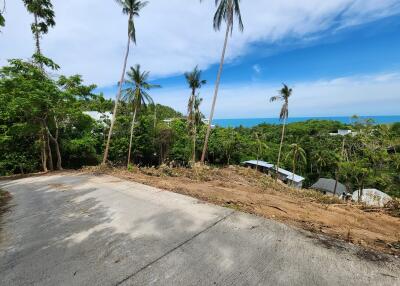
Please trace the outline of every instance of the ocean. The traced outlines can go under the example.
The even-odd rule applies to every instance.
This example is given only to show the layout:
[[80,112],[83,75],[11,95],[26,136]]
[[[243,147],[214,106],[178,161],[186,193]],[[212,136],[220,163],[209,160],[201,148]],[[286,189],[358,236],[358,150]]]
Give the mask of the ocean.
[[[237,127],[241,126],[246,127],[253,127],[260,124],[264,123],[271,124],[282,124],[278,118],[241,118],[239,119],[214,119],[212,124],[222,127]],[[332,120],[341,122],[347,124],[354,122],[355,121],[351,117],[341,116],[335,117],[290,117],[287,121],[288,123],[301,122],[312,120]],[[359,119],[360,120],[372,119],[375,124],[389,124],[391,123],[400,122],[400,115],[396,116],[360,116]]]

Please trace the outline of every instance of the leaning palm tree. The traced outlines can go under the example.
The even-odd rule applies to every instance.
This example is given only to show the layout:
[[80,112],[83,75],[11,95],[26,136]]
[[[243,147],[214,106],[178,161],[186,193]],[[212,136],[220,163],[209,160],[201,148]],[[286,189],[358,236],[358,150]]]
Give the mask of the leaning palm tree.
[[187,119],[189,131],[189,136],[191,136],[193,141],[193,151],[192,158],[194,164],[195,162],[195,148],[197,128],[198,124],[197,121],[200,120],[199,117],[200,116],[199,106],[202,100],[197,97],[196,91],[206,84],[206,80],[201,80],[201,75],[202,71],[196,66],[193,71],[185,73],[185,77],[189,87],[191,90],[191,94],[189,98],[187,109],[188,113]]
[[133,139],[134,127],[137,115],[141,107],[149,103],[154,104],[152,97],[147,93],[150,89],[160,87],[159,85],[155,85],[148,83],[149,76],[149,72],[143,71],[142,73],[140,65],[136,65],[135,67],[131,67],[127,74],[130,80],[126,80],[127,88],[123,90],[124,98],[128,103],[132,103],[133,109],[133,113],[131,125],[129,146],[128,153],[127,166],[129,167],[131,160],[131,155],[132,143]]
[[122,10],[124,14],[128,15],[128,38],[126,51],[123,66],[121,78],[118,84],[118,91],[114,105],[114,109],[106,145],[102,163],[103,165],[107,162],[110,144],[112,134],[116,118],[118,107],[119,102],[121,98],[122,90],[125,80],[125,75],[131,40],[136,45],[136,31],[134,21],[134,17],[139,15],[140,10],[145,7],[149,3],[146,1],[144,2],[136,0],[115,0],[122,6]]
[[294,181],[295,171],[296,173],[296,165],[299,160],[301,160],[302,163],[305,164],[307,163],[306,154],[305,150],[298,144],[295,143],[290,145],[290,150],[286,158],[287,160],[290,156],[292,159],[292,164],[293,176],[292,180]]
[[217,7],[213,22],[214,22],[214,30],[219,31],[221,27],[223,20],[226,24],[226,31],[224,44],[219,68],[216,81],[214,95],[206,134],[202,153],[201,162],[204,163],[208,145],[209,138],[211,130],[211,126],[214,114],[216,102],[218,94],[220,81],[222,72],[228,40],[229,34],[233,32],[233,25],[234,17],[236,14],[240,31],[243,31],[244,27],[241,16],[240,7],[240,0],[214,0]]
[[[281,154],[283,143],[285,132],[286,121],[288,117],[289,113],[289,99],[292,94],[292,89],[290,88],[285,84],[283,84],[283,88],[279,91],[279,95],[271,97],[270,99],[271,103],[279,100],[284,102],[281,109],[280,114],[280,120],[283,121],[281,138],[279,150],[277,163],[276,166],[276,172],[278,175],[279,166],[280,164]],[[276,176],[277,180],[278,176]]]

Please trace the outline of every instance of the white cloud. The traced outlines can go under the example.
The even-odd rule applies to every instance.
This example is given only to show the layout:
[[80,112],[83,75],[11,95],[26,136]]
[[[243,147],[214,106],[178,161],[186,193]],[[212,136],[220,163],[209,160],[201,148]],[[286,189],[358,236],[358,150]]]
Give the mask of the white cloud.
[[253,64],[253,68],[252,66],[254,72],[257,74],[260,74],[262,70],[261,69],[260,65],[256,64],[254,66]]
[[[398,106],[400,106],[400,73],[390,73],[365,76],[358,76],[311,82],[299,82],[291,84],[294,90],[290,103],[290,116],[350,116],[354,114],[365,115],[398,115]],[[218,100],[215,118],[242,118],[277,117],[281,106],[279,103],[269,103],[269,97],[276,95],[281,86],[268,84],[238,85],[222,86]],[[154,92],[156,101],[173,107],[184,112],[186,102],[190,92],[185,89],[166,89]],[[201,95],[204,99],[202,109],[206,115],[210,109],[213,87],[207,87],[201,91]]]
[[[203,69],[219,61],[223,37],[223,33],[215,33],[212,29],[212,17],[215,9],[213,0],[204,1],[201,5],[197,0],[150,0],[150,4],[143,11],[140,18],[136,19],[138,46],[132,49],[129,64],[140,63],[155,76],[164,76],[180,73],[190,69],[197,64]],[[126,40],[126,17],[121,14],[120,8],[113,0],[53,0],[56,12],[57,27],[43,38],[43,49],[45,54],[52,58],[63,67],[62,72],[68,74],[81,73],[87,81],[107,85],[115,83],[119,77]],[[245,30],[243,34],[235,32],[228,49],[228,61],[247,53],[250,43],[262,41],[270,43],[290,37],[313,37],[317,33],[332,27],[344,27],[358,24],[397,13],[400,9],[399,0],[285,0],[241,0]],[[7,25],[0,35],[0,64],[4,64],[7,58],[28,58],[33,52],[33,41],[30,32],[31,16],[26,13],[21,1],[7,1]]]

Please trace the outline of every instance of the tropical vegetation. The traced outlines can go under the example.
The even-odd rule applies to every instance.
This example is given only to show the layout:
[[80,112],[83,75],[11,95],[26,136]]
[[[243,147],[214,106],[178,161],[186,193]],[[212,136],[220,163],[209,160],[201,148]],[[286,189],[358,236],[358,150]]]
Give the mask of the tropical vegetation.
[[[102,164],[107,163],[116,166],[159,166],[163,165],[191,167],[199,158],[210,165],[221,166],[241,163],[246,160],[268,161],[305,177],[304,187],[308,187],[322,177],[333,178],[347,185],[349,189],[376,188],[400,198],[400,123],[381,125],[354,117],[350,124],[326,120],[310,120],[305,122],[287,123],[289,112],[289,100],[294,92],[286,83],[270,101],[283,101],[280,116],[282,124],[263,124],[250,128],[241,127],[229,128],[211,126],[229,33],[232,32],[234,15],[238,19],[239,28],[243,28],[238,0],[216,1],[217,9],[214,20],[214,27],[218,30],[225,20],[227,27],[225,41],[216,83],[210,120],[205,122],[201,109],[200,90],[206,83],[198,66],[183,75],[191,91],[188,95],[187,114],[183,115],[172,108],[155,103],[152,98],[152,89],[160,86],[149,79],[150,72],[142,70],[139,64],[126,71],[131,41],[136,42],[134,19],[147,3],[135,0],[119,0],[124,13],[128,16],[128,39],[121,76],[119,81],[115,100],[108,99],[96,92],[96,84],[85,84],[81,75],[65,76],[54,76],[55,71],[59,72],[60,66],[43,54],[40,40],[56,22],[53,7],[49,0],[23,0],[28,12],[32,14],[34,19],[31,27],[35,42],[34,54],[28,60],[10,59],[6,65],[0,68],[0,175],[10,175]],[[346,129],[354,131],[347,136],[331,135],[339,129]]]

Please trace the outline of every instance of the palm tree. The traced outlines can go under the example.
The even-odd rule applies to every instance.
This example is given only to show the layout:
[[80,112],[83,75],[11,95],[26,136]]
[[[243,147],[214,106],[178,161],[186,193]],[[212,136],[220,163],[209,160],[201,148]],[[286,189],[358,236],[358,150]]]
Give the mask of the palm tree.
[[127,166],[129,167],[131,159],[131,152],[133,136],[134,128],[135,123],[137,114],[139,112],[142,105],[145,106],[149,103],[154,104],[152,97],[147,93],[150,89],[160,87],[159,85],[155,85],[148,83],[149,75],[151,73],[144,71],[142,73],[140,65],[137,64],[135,67],[131,67],[127,74],[130,80],[126,80],[126,83],[129,87],[123,90],[125,100],[132,103],[134,111],[132,118],[130,134],[130,140],[128,152]]
[[190,120],[192,116],[193,112],[194,101],[196,96],[196,91],[208,82],[206,80],[202,80],[201,77],[202,71],[198,69],[197,65],[191,72],[187,72],[184,74],[187,82],[191,91],[191,95],[189,99],[187,108],[188,112],[188,121],[190,124]]
[[255,133],[254,134],[258,147],[257,150],[257,163],[256,170],[258,170],[258,166],[260,155],[261,155],[263,150],[268,149],[267,143],[263,142],[265,140],[265,136],[263,135],[260,136],[257,132]]
[[145,7],[149,3],[146,1],[144,2],[136,0],[116,0],[116,2],[122,6],[122,10],[124,14],[128,15],[128,38],[126,51],[123,65],[122,74],[120,80],[118,84],[118,91],[114,105],[114,109],[108,136],[105,150],[102,163],[103,165],[107,162],[110,144],[112,134],[116,118],[118,107],[119,102],[121,97],[122,90],[125,80],[125,75],[128,57],[129,56],[130,44],[131,40],[136,45],[136,31],[134,21],[134,17],[139,15],[140,10]]
[[307,163],[306,154],[305,150],[298,144],[294,144],[296,143],[290,145],[290,150],[286,158],[292,157],[292,161],[293,179],[294,182],[294,178],[296,170],[296,163],[300,160],[305,164]]
[[192,141],[193,139],[193,146],[192,161],[194,165],[196,162],[196,149],[197,131],[197,127],[201,124],[203,116],[199,108],[201,103],[202,103],[202,98],[198,97],[200,96],[195,96],[194,100],[193,109],[193,135]]
[[201,120],[201,115],[199,110],[195,111],[196,99],[197,101],[197,109],[199,109],[199,106],[202,100],[199,98],[197,98],[196,91],[206,84],[206,80],[201,80],[201,75],[202,71],[196,66],[192,72],[187,72],[184,74],[187,82],[191,91],[191,95],[189,99],[187,108],[188,112],[188,116],[187,118],[189,129],[189,133],[192,137],[193,141],[193,163],[195,163],[195,147],[197,128],[198,122],[197,124],[196,120]]
[[323,150],[319,150],[313,153],[312,154],[312,160],[315,164],[316,168],[316,170],[320,175],[321,173],[323,168],[327,166],[328,165],[328,161],[327,160],[328,156],[326,152]]
[[243,31],[244,27],[241,16],[240,7],[240,0],[214,0],[217,7],[213,22],[215,31],[219,31],[221,27],[223,20],[226,24],[226,31],[224,44],[219,68],[216,81],[214,95],[208,125],[201,160],[201,162],[204,163],[208,145],[209,138],[211,130],[211,126],[214,114],[215,108],[219,87],[225,56],[228,40],[229,33],[233,33],[233,27],[234,15],[238,19],[238,23],[240,31]]
[[[280,120],[283,121],[281,138],[280,145],[276,167],[276,173],[278,173],[280,162],[283,143],[285,132],[286,121],[288,117],[289,113],[289,99],[292,94],[292,89],[290,88],[285,84],[283,84],[283,88],[279,91],[279,95],[271,97],[270,99],[271,103],[279,100],[284,102],[281,109],[280,116]],[[276,179],[278,178],[276,175]]]
[[53,10],[53,6],[50,0],[23,0],[24,4],[27,9],[29,13],[33,14],[34,18],[34,21],[31,26],[32,33],[34,34],[36,49],[36,54],[40,56],[42,55],[41,51],[40,40],[41,36],[48,33],[50,27],[55,27],[55,14]]

